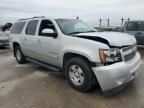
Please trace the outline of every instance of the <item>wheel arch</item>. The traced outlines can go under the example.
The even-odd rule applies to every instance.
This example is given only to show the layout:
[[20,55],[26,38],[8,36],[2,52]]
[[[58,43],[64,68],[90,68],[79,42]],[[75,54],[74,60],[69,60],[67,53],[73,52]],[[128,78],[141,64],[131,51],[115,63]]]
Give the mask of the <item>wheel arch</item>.
[[62,65],[64,69],[64,67],[66,62],[72,58],[74,57],[78,57],[82,58],[88,62],[89,66],[94,67],[96,66],[96,63],[92,62],[87,56],[77,53],[70,52],[66,52],[65,54],[64,52]]
[[94,85],[98,83],[97,79],[92,69],[91,68],[92,67],[96,67],[96,63],[91,61],[85,56],[77,53],[68,52],[64,54],[63,59],[63,71],[65,71],[65,63],[72,58],[76,57],[80,57],[81,58],[85,61],[87,62],[85,63],[88,63],[89,68],[90,68],[92,73],[93,75],[92,84],[94,84]]

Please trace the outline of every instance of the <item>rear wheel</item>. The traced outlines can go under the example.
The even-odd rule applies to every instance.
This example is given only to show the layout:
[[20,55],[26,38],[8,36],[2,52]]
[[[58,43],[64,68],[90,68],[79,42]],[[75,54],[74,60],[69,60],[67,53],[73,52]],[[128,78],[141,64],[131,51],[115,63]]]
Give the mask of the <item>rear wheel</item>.
[[71,59],[66,63],[65,67],[65,71],[66,77],[70,85],[75,89],[79,91],[84,92],[89,91],[92,87],[94,83],[93,82],[95,77],[88,63],[85,59],[77,57]]
[[24,64],[25,62],[25,57],[22,52],[20,47],[18,46],[16,46],[14,52],[15,50],[14,54],[15,52],[16,59],[19,64]]

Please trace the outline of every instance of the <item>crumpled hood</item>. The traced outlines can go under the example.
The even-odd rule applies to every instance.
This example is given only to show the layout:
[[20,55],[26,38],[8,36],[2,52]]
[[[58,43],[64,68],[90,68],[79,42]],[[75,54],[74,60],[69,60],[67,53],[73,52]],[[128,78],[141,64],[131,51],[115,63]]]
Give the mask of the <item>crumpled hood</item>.
[[116,46],[120,47],[130,45],[132,45],[136,43],[136,39],[134,38],[135,37],[124,33],[114,32],[92,32],[90,33],[84,33],[76,34],[76,36],[81,36],[79,37],[83,38],[87,37],[87,40],[90,36],[91,37],[94,39],[94,36],[96,39],[96,37],[107,40],[108,41],[110,46]]

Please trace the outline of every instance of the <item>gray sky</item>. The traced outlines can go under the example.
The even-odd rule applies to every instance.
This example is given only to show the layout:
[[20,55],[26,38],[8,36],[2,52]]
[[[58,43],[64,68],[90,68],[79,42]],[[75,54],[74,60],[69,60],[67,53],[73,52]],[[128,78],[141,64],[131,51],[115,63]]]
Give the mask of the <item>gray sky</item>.
[[3,24],[9,21],[9,22],[13,22],[17,20],[17,19],[30,17],[37,16],[41,16],[60,17],[64,17],[73,18],[77,16],[86,21],[98,23],[98,19],[101,17],[102,18],[110,18],[112,24],[119,24],[120,22],[121,17],[127,18],[129,17],[132,19],[144,19],[144,0],[0,0],[0,24]]

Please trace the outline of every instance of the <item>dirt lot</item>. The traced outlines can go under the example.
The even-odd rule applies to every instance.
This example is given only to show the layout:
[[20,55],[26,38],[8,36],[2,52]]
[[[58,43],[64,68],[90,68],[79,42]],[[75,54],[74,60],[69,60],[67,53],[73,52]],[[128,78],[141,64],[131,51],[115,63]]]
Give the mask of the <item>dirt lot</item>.
[[[51,71],[37,65],[30,63],[22,65],[17,64],[15,59],[9,49],[0,49],[0,108],[144,108],[144,61],[142,64],[139,70],[138,70],[140,73],[138,77],[127,87],[119,93],[115,95],[106,97],[102,93],[99,87],[96,87],[91,91],[87,93],[81,93],[77,91],[76,91],[70,87],[64,77],[50,73]],[[142,59],[144,59],[144,49],[139,50],[143,56]]]

